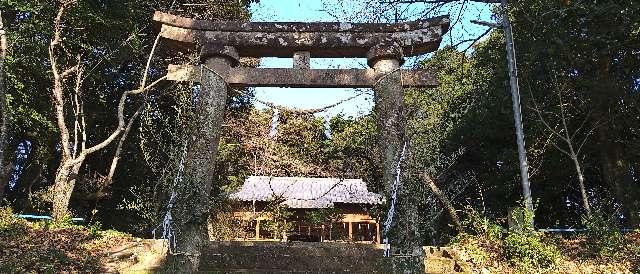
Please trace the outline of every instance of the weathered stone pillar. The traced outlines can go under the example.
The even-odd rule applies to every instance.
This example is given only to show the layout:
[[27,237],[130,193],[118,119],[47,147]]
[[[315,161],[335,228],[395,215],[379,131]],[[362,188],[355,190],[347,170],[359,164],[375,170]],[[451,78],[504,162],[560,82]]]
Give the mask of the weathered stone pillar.
[[194,120],[191,125],[191,134],[188,138],[186,146],[186,156],[184,160],[184,173],[181,185],[177,186],[176,213],[176,228],[177,255],[172,255],[167,266],[178,272],[196,272],[199,264],[201,251],[208,243],[207,230],[207,221],[209,213],[209,196],[214,178],[216,158],[227,97],[227,86],[223,79],[220,75],[226,74],[232,66],[237,66],[239,58],[235,49],[231,47],[209,45],[202,48],[201,59],[204,64],[199,92],[194,92]]
[[[379,74],[383,74],[374,87],[375,106],[374,111],[378,131],[377,138],[379,152],[378,159],[379,165],[383,171],[381,179],[385,189],[385,194],[389,206],[393,199],[392,194],[397,175],[396,168],[400,160],[402,151],[405,144],[405,130],[404,101],[401,72],[399,68],[404,60],[401,47],[395,44],[384,44],[372,48],[367,55],[369,65]],[[417,209],[417,203],[412,199],[417,193],[410,193],[409,189],[402,183],[398,187],[392,230],[385,235],[380,236],[388,238],[392,248],[392,268],[395,273],[420,273],[424,271],[423,257],[420,237],[418,231],[419,221]]]

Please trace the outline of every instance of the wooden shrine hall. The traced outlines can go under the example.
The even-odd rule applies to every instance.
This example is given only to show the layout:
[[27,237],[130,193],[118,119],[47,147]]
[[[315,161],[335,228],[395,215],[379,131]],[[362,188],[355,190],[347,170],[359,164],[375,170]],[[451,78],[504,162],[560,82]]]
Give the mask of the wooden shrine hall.
[[[274,202],[285,205],[293,214],[286,220],[293,223],[292,239],[308,241],[333,241],[337,240],[380,243],[380,228],[378,220],[372,218],[368,212],[373,206],[384,204],[384,199],[382,195],[369,192],[364,181],[356,179],[287,177],[250,176],[245,181],[241,189],[230,194],[229,198],[241,203],[234,212],[234,217],[245,222],[249,222],[255,231],[255,239],[268,238],[276,238],[275,235],[267,235],[261,229],[261,222],[272,220],[269,212],[265,212]],[[327,220],[319,224],[310,224],[308,218],[315,210],[332,208],[337,214],[338,220]]]

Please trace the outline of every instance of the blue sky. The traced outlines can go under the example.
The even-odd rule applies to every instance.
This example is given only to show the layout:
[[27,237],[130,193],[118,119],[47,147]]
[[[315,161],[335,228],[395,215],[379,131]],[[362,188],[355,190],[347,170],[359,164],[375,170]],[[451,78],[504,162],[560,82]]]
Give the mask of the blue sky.
[[[358,12],[366,8],[359,4],[367,1],[321,0],[261,0],[259,4],[252,5],[252,21],[261,22],[267,21],[282,22],[320,22],[337,21],[336,17],[341,20],[356,21],[366,20]],[[255,96],[261,100],[284,106],[305,109],[320,108],[362,92],[364,90],[342,89],[266,88],[256,88]],[[470,4],[462,7],[455,3],[438,12],[438,15],[450,14],[452,22],[458,20],[458,11],[462,8],[460,23],[455,25],[443,41],[442,46],[449,44],[455,44],[466,39],[473,38],[483,33],[487,28],[470,24],[468,20],[477,19],[491,21],[491,6],[486,4]],[[373,106],[373,99],[370,92],[366,91],[363,95],[328,110],[329,115],[343,114],[347,116],[359,116],[369,113]],[[366,68],[366,61],[362,59],[347,58],[333,59],[318,58],[311,60],[311,68]],[[292,62],[291,58],[262,58],[261,67],[292,67]],[[409,14],[407,18],[401,18],[401,20],[413,20],[411,14],[420,15],[426,4],[414,4],[401,7],[407,10],[402,14]],[[409,67],[419,59],[406,61],[405,66]],[[256,102],[256,107],[263,108],[266,106]],[[460,47],[465,48],[468,42]],[[331,10],[325,12],[325,8]],[[327,114],[318,114],[323,116]]]

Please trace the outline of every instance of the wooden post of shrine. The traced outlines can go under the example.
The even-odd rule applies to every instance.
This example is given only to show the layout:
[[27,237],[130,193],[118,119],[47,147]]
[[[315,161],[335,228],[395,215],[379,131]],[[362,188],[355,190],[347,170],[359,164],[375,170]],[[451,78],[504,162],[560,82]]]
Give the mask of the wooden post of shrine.
[[255,235],[255,239],[258,240],[260,239],[260,220],[258,219],[256,219]]

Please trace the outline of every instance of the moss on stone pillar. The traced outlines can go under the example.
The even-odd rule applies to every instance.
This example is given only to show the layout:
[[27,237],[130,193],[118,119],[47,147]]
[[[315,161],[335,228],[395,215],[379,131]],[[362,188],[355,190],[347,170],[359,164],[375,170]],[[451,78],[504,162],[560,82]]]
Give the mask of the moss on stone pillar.
[[194,120],[191,126],[191,132],[187,139],[183,179],[181,183],[175,187],[176,194],[175,212],[176,252],[169,257],[167,264],[167,270],[188,273],[197,271],[200,261],[201,250],[208,244],[207,227],[207,219],[209,215],[209,196],[215,176],[215,165],[221,130],[227,98],[227,85],[219,75],[224,73],[237,63],[227,55],[229,49],[225,47],[223,52],[219,55],[212,53],[211,48],[206,49],[206,62],[202,70],[202,76],[200,90],[194,93]]

